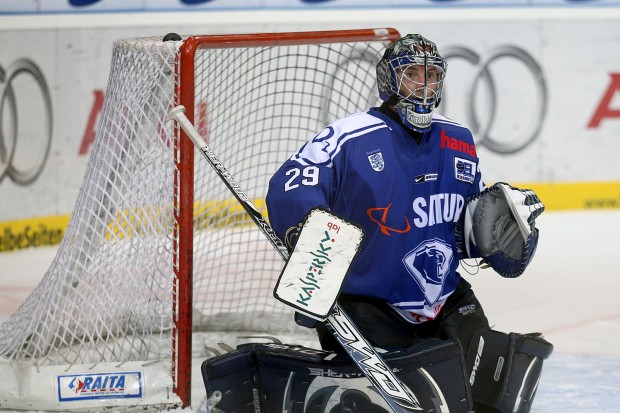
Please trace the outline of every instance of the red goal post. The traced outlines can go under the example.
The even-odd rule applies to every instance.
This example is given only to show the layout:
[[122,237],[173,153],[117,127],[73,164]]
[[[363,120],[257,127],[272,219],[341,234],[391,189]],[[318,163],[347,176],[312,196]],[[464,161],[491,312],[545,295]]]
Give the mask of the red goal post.
[[[389,28],[384,29],[370,29],[300,32],[192,36],[187,39],[180,48],[180,55],[181,63],[178,67],[179,81],[179,103],[186,108],[186,115],[193,124],[195,117],[195,74],[196,52],[202,49],[237,48],[252,48],[278,46],[292,46],[318,44],[381,42],[395,42],[400,36],[397,30]],[[191,290],[193,236],[180,236],[179,241],[179,287]],[[182,344],[185,349],[182,353],[191,354],[191,298],[184,303],[185,310],[181,312],[188,318],[183,321],[179,320],[183,334],[186,339],[179,343],[179,349]],[[183,130],[180,130],[180,154],[189,160],[184,164],[193,166],[194,146]],[[178,217],[180,232],[186,234],[192,234],[193,223],[193,216],[187,214]],[[193,168],[183,168],[180,177],[182,187],[193,188]],[[194,210],[188,206],[193,204],[193,195],[188,190],[180,200],[182,210],[185,205],[187,210]],[[186,360],[180,353],[179,358],[179,370],[186,369],[191,372],[191,360]],[[190,394],[191,390],[179,388],[178,394]],[[187,265],[188,269],[181,269],[182,265]],[[361,106],[358,110],[365,110]]]
[[194,145],[166,116],[171,107],[184,104],[187,115],[260,210],[265,205],[263,200],[270,175],[295,150],[332,120],[378,104],[374,67],[386,46],[400,37],[395,29],[363,29],[359,30],[193,36],[167,43],[155,38],[122,39],[115,42],[109,80],[104,104],[84,179],[68,228],[57,254],[41,282],[10,320],[0,326],[0,373],[5,379],[0,384],[0,409],[92,411],[110,407],[119,410],[141,406],[188,407],[191,401],[192,358],[207,359],[204,349],[224,331],[247,331],[266,334],[295,331],[291,310],[275,300],[271,294],[283,263],[210,168],[194,156]]

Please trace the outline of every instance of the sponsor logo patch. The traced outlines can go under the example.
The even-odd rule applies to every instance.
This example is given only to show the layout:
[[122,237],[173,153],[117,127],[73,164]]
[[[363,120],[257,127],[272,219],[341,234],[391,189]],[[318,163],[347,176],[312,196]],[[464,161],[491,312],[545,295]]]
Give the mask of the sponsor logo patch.
[[142,372],[117,372],[115,373],[81,374],[61,375],[57,376],[58,392],[58,398],[59,402],[82,400],[102,399],[111,398],[121,399],[126,398],[142,398]]
[[476,312],[476,308],[475,304],[469,304],[469,305],[459,308],[458,311],[461,315],[465,316]]
[[414,183],[419,184],[417,183],[422,183],[426,182],[435,181],[439,178],[437,173],[431,173],[429,174],[419,175],[414,177]]
[[410,231],[411,227],[407,217],[405,215],[403,221],[399,221],[400,228],[394,228],[387,225],[388,213],[393,203],[390,203],[386,208],[381,207],[371,208],[367,209],[367,214],[370,219],[371,220],[378,225],[381,231],[384,235],[391,236],[391,233],[406,233]]
[[441,130],[440,134],[441,136],[440,145],[442,149],[450,149],[461,152],[465,153],[474,157],[478,157],[474,145],[471,145],[464,141],[451,137],[446,134],[444,130]]
[[481,336],[479,340],[477,351],[469,381],[471,386],[473,386],[475,382],[477,370],[480,364],[481,359],[485,343],[485,342],[482,336]]
[[459,157],[454,157],[455,177],[458,180],[471,184],[474,182],[476,170],[476,163],[468,159],[463,158]]

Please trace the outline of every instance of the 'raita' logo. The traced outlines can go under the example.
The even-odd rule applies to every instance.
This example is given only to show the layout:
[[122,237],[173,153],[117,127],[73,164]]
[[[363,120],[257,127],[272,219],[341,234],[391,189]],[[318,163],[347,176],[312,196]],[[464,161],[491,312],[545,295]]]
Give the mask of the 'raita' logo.
[[142,397],[142,374],[139,372],[119,372],[115,373],[84,374],[62,375],[57,377],[59,402],[65,401],[112,398],[138,398]]

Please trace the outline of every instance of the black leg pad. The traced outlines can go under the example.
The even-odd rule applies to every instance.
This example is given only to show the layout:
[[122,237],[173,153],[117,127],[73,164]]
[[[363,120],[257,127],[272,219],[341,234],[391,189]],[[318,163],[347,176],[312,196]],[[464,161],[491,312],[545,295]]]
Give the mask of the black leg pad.
[[526,413],[530,411],[542,371],[543,361],[549,357],[553,350],[553,346],[537,334],[524,334],[512,333],[508,334],[492,330],[486,330],[476,334],[472,340],[467,358],[468,379],[471,389],[476,413]]
[[[285,411],[291,413],[391,413],[390,409],[376,390],[353,362],[347,356],[320,350],[280,344],[251,344],[240,346],[232,352],[206,360],[202,365],[202,373],[208,397],[212,402],[210,412],[245,413],[265,412],[272,413]],[[444,340],[430,339],[407,349],[383,354],[384,359],[404,385],[408,387],[418,400],[420,407],[419,413],[436,413],[446,411],[453,413],[469,413],[473,406],[470,392],[466,380],[465,364],[460,346],[456,340]]]

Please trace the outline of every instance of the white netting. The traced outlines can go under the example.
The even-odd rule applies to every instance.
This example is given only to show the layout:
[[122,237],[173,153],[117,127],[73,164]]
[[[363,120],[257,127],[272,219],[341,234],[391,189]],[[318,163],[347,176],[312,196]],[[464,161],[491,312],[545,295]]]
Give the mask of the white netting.
[[[378,44],[342,44],[209,50],[196,57],[196,114],[207,120],[196,122],[218,157],[266,217],[263,205],[269,179],[276,170],[303,142],[316,134],[328,123],[346,114],[365,109],[377,103],[374,67],[384,45]],[[203,158],[196,161],[196,202],[211,206],[198,214],[197,225],[205,218],[213,231],[197,231],[194,249],[195,272],[210,275],[196,279],[194,294],[197,302],[193,318],[198,325],[216,329],[247,329],[275,332],[291,326],[291,310],[276,302],[271,293],[283,264],[281,259],[232,197],[225,185],[216,183],[218,178]],[[232,313],[233,317],[214,318],[213,314],[226,315]],[[210,79],[215,73],[221,81],[215,82]],[[285,313],[286,319],[276,316]]]
[[[104,106],[82,186],[67,231],[53,263],[38,286],[12,318],[0,327],[0,357],[7,362],[39,366],[171,359],[175,275],[173,270],[176,194],[175,187],[175,128],[166,113],[175,105],[175,64],[181,42],[165,42],[147,38],[116,41]],[[195,59],[195,124],[213,150],[265,216],[264,197],[270,176],[300,145],[334,119],[377,104],[374,66],[386,45],[384,41],[314,45],[199,49]],[[195,157],[194,214],[194,329],[200,331],[247,330],[272,334],[293,329],[292,311],[272,298],[272,289],[284,263],[197,151]]]
[[38,365],[95,363],[105,361],[146,360],[170,356],[171,307],[173,302],[171,273],[173,221],[170,212],[173,206],[173,187],[174,159],[171,153],[173,135],[170,126],[164,123],[167,109],[174,101],[174,60],[176,49],[174,44],[118,42],[115,46],[106,98],[84,180],[68,227],[56,257],[40,284],[13,316],[0,327],[0,354],[11,361],[30,362]]

